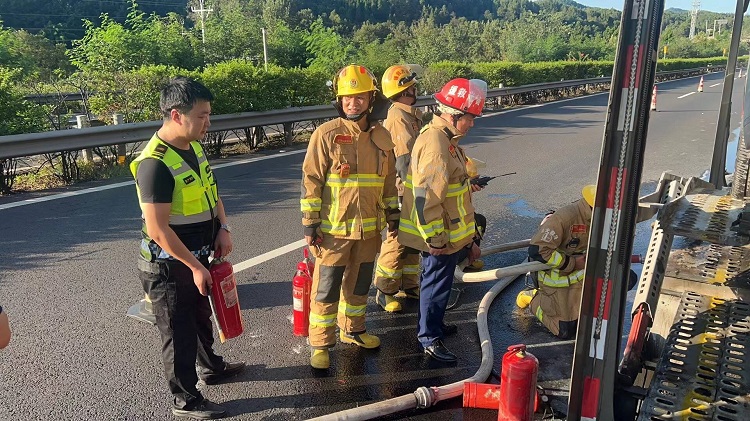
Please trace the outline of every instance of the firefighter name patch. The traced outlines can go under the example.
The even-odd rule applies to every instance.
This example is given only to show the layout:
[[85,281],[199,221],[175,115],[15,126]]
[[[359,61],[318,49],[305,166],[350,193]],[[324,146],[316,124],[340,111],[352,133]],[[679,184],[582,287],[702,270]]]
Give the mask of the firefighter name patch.
[[353,139],[351,135],[347,135],[337,134],[334,139],[334,143],[341,144],[353,144]]
[[582,224],[573,224],[571,228],[571,233],[575,234],[578,233],[586,233],[587,231],[587,226]]

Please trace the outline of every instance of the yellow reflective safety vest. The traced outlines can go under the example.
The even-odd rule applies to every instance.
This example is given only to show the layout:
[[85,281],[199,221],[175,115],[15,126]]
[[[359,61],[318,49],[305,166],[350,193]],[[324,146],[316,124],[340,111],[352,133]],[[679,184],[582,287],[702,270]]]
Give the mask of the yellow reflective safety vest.
[[589,228],[591,223],[592,209],[583,198],[559,209],[544,219],[539,229],[530,241],[529,254],[532,259],[548,264],[552,269],[538,272],[538,279],[541,284],[552,287],[567,287],[583,280],[584,270],[575,270],[575,255],[584,254],[588,249]]
[[[174,179],[175,185],[173,191],[169,220],[169,225],[184,225],[208,221],[214,217],[213,213],[218,201],[218,191],[214,176],[202,147],[198,141],[192,141],[190,145],[196,155],[200,171],[199,175],[184,161],[182,157],[156,135],[155,133],[142,152],[130,165],[131,174],[136,177],[138,167],[143,160],[149,158],[158,159],[166,165]],[[168,258],[169,256],[154,243],[148,236],[144,222],[142,230],[143,238],[141,249],[144,258],[151,260],[155,258]],[[142,210],[143,205],[139,188],[136,181],[139,204]]]
[[454,127],[438,116],[434,116],[431,122],[423,128],[415,143],[411,156],[411,162],[406,181],[398,237],[399,244],[427,252],[430,246],[437,248],[448,247],[450,254],[468,245],[473,240],[476,230],[469,178],[466,169],[466,157],[458,142],[462,136]]
[[302,167],[302,180],[300,205],[303,215],[302,224],[307,226],[319,223],[322,232],[341,239],[365,239],[380,235],[386,220],[399,220],[399,206],[395,181],[395,158],[393,152],[394,145],[388,132],[379,124],[374,124],[366,131],[362,131],[356,123],[342,118],[336,118],[318,127],[312,134]]

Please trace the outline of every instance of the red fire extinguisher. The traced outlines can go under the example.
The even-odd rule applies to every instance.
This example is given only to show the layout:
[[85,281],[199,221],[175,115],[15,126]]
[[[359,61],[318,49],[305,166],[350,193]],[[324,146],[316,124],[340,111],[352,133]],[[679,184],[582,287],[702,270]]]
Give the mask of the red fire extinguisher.
[[499,412],[498,421],[532,421],[533,417],[537,395],[536,390],[538,367],[538,361],[536,357],[526,351],[526,345],[520,344],[509,347],[502,360],[502,367]]
[[310,306],[310,299],[312,283],[312,277],[314,270],[314,262],[310,259],[308,250],[306,247],[303,251],[304,259],[298,263],[296,273],[293,279],[293,317],[294,335],[308,337]]
[[212,279],[212,284],[209,295],[209,301],[214,315],[220,340],[223,344],[227,340],[238,336],[243,332],[244,328],[238,296],[236,282],[232,266],[230,262],[221,258],[215,258],[211,263],[209,269]]

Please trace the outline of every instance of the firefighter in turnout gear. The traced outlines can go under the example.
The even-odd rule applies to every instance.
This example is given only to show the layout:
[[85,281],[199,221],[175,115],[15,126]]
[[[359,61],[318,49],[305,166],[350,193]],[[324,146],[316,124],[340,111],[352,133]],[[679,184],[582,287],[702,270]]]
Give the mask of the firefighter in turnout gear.
[[311,366],[320,370],[330,367],[329,349],[336,344],[335,330],[338,323],[340,341],[366,348],[377,348],[380,344],[379,338],[366,332],[365,317],[367,297],[372,280],[375,258],[381,243],[381,231],[387,227],[391,237],[397,231],[400,214],[396,186],[394,145],[387,130],[369,117],[377,89],[376,79],[364,66],[350,65],[341,69],[334,78],[333,85],[339,117],[320,126],[312,134],[303,164],[301,207],[305,239],[317,258],[312,284],[309,341],[311,348]]
[[537,272],[536,277],[537,289],[520,291],[516,304],[523,308],[530,305],[532,313],[555,335],[563,339],[570,339],[576,334],[584,274],[584,270],[595,192],[595,185],[587,185],[582,190],[582,198],[546,216],[536,234],[532,237],[529,252],[529,258],[549,265],[553,269]]
[[[411,150],[422,126],[422,112],[414,106],[417,98],[416,92],[417,74],[413,66],[393,65],[386,70],[382,79],[383,94],[392,102],[383,125],[389,132],[395,146],[394,150],[396,163],[396,182],[400,202],[403,195],[403,184],[409,167]],[[407,253],[406,248],[399,244],[395,235],[387,235],[382,244],[375,271],[376,301],[380,307],[389,312],[397,312],[403,308],[394,295],[402,291],[407,298],[419,299],[419,285],[418,281],[420,258],[418,253]]]
[[477,236],[471,190],[464,152],[458,145],[460,139],[470,130],[476,117],[481,115],[486,97],[486,83],[459,78],[450,81],[434,96],[438,103],[438,112],[417,138],[411,156],[411,161],[404,187],[402,214],[399,227],[398,240],[402,245],[421,251],[422,261],[420,301],[418,320],[418,338],[426,354],[440,362],[455,362],[457,357],[442,344],[443,336],[455,330],[444,324],[443,320],[453,282],[454,273],[461,250],[467,248],[470,263],[481,255],[476,240]]

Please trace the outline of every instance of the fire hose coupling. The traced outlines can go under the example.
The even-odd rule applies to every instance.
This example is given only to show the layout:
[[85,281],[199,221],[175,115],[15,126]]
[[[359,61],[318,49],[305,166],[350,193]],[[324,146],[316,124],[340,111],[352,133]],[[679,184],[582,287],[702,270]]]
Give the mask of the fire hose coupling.
[[434,404],[435,400],[435,393],[432,388],[424,387],[420,387],[413,393],[417,401],[417,408],[422,409],[430,407]]

